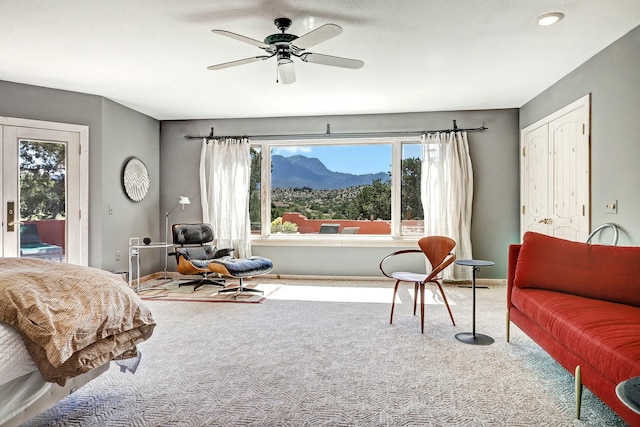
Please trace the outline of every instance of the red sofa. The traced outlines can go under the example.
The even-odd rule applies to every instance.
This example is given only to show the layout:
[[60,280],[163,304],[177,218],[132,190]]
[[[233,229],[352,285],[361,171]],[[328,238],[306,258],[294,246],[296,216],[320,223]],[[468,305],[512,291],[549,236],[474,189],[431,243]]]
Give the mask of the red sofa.
[[512,322],[535,341],[561,365],[576,377],[576,417],[580,418],[580,405],[582,386],[586,387],[632,426],[640,426],[640,416],[623,404],[616,395],[615,388],[618,383],[640,375],[640,247],[625,247],[593,245],[565,240],[527,231],[521,244],[510,245],[509,250],[507,287],[507,341],[509,341],[509,327]]

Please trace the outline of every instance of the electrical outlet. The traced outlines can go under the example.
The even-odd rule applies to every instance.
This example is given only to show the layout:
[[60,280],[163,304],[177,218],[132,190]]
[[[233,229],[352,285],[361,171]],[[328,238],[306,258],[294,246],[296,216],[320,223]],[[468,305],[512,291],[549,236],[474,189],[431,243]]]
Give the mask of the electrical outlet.
[[604,213],[611,214],[617,214],[618,206],[617,200],[607,200],[609,201],[605,201],[605,208]]
[[120,261],[121,256],[121,252],[120,251],[116,251],[116,256],[115,254],[116,261]]

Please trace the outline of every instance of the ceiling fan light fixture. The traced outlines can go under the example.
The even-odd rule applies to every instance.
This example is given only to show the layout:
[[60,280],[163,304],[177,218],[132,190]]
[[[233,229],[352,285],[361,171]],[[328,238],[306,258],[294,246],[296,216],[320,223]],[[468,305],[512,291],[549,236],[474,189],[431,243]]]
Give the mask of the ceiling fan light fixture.
[[564,14],[560,12],[552,12],[539,16],[536,20],[537,25],[542,26],[549,26],[554,24],[558,22],[564,18]]
[[273,34],[266,37],[263,42],[249,37],[223,30],[213,29],[213,33],[234,39],[254,46],[264,50],[266,54],[209,66],[207,70],[219,70],[268,59],[276,56],[277,62],[277,72],[276,81],[285,84],[290,84],[296,81],[294,64],[291,58],[294,56],[305,62],[350,69],[358,69],[364,65],[364,61],[308,52],[307,49],[342,34],[342,28],[335,24],[325,24],[299,37],[285,32],[291,24],[291,20],[287,18],[277,18],[274,22],[281,33]]
[[296,79],[295,76],[295,70],[293,61],[289,58],[282,57],[278,59],[277,70],[278,68],[279,81],[284,84],[289,84],[294,83]]

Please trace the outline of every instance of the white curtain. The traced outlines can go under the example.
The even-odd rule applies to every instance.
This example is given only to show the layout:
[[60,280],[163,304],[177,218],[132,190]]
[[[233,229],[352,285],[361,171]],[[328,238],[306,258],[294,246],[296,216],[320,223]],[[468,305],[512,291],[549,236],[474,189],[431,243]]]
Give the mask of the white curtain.
[[200,163],[200,173],[201,201],[203,213],[203,222],[211,223],[218,248],[232,247],[235,249],[234,256],[238,258],[247,258],[251,256],[249,205],[249,184],[251,163],[249,139],[244,138],[223,138],[208,141],[203,139]]
[[[449,237],[456,241],[455,252],[457,259],[472,259],[471,230],[471,223],[473,192],[473,174],[466,132],[450,132],[422,135],[422,146],[421,198],[424,211],[425,235],[441,235]],[[467,280],[471,278],[471,267],[454,265],[443,272],[443,279],[448,280]]]

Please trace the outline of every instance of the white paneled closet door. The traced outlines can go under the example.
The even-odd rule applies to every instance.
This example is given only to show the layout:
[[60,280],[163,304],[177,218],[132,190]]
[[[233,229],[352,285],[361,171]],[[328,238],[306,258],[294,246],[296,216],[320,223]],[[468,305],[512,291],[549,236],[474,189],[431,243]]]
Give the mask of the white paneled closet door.
[[532,231],[576,241],[585,241],[589,233],[590,217],[590,175],[589,154],[590,136],[589,95],[588,95],[521,131],[521,233]]

